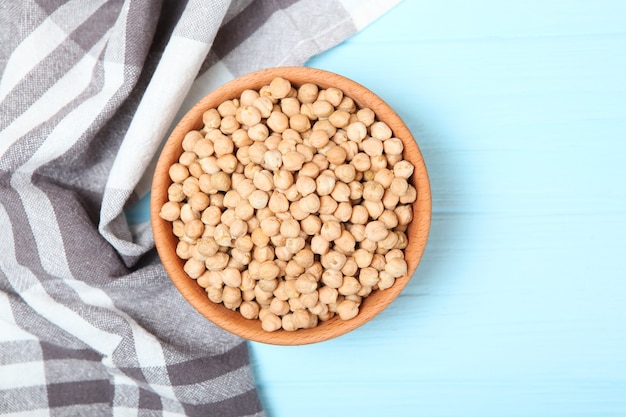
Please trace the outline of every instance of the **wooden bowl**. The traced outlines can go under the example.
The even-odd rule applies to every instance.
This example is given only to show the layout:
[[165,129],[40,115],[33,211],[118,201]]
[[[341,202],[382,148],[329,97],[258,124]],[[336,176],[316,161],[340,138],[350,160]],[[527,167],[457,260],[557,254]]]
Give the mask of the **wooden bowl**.
[[[166,142],[158,161],[154,175],[151,194],[151,219],[155,243],[166,272],[183,297],[199,312],[211,322],[232,333],[252,341],[278,345],[301,345],[325,341],[347,333],[369,321],[389,305],[405,287],[415,271],[425,249],[431,223],[431,191],[426,167],[421,153],[410,131],[400,118],[383,100],[363,86],[342,76],[322,70],[302,67],[279,67],[259,71],[240,77],[218,88],[199,101],[179,122]],[[178,239],[173,233],[171,223],[160,218],[159,213],[161,207],[168,199],[168,188],[171,183],[168,173],[169,167],[177,161],[182,152],[182,139],[189,130],[203,128],[202,116],[205,110],[216,107],[225,100],[238,97],[244,89],[259,89],[278,76],[283,77],[296,86],[309,82],[322,88],[337,87],[354,100],[359,107],[370,107],[379,119],[387,123],[395,136],[401,139],[404,144],[404,158],[415,166],[412,182],[417,191],[417,199],[413,205],[413,219],[407,231],[408,245],[405,250],[405,256],[408,266],[408,276],[399,277],[391,288],[374,291],[362,301],[359,314],[351,320],[343,321],[337,316],[311,329],[301,329],[291,332],[282,329],[274,332],[263,331],[259,320],[249,320],[220,304],[215,304],[208,299],[206,291],[183,271],[183,262],[175,252]]]

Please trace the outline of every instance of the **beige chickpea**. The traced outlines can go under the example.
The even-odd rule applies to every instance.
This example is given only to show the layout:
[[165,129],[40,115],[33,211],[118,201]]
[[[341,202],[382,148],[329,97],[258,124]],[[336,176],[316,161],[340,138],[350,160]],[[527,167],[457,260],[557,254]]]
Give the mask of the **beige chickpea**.
[[317,286],[318,286],[316,278],[311,275],[305,273],[301,275],[297,278],[295,283],[295,287],[298,292],[302,294],[308,294],[312,293],[317,290]]
[[279,298],[273,298],[270,303],[269,308],[270,311],[274,314],[279,315],[277,316],[282,316],[286,314],[290,311],[290,307],[288,302]]
[[321,229],[322,222],[318,216],[311,214],[305,218],[300,221],[300,224],[302,231],[309,235],[314,235],[318,233]]
[[383,154],[383,143],[381,140],[371,137],[373,138],[368,138],[362,141],[361,147],[364,152],[371,157],[379,156]]
[[381,121],[378,121],[373,123],[370,127],[370,135],[374,138],[378,139],[382,141],[391,138],[392,132],[390,128],[386,123]]
[[311,239],[310,245],[310,249],[316,254],[320,255],[324,255],[328,253],[330,248],[330,242],[326,239],[319,235],[314,235]]
[[275,213],[281,213],[289,211],[289,202],[286,196],[280,192],[274,191],[268,201],[268,206],[271,211]]
[[304,268],[308,268],[313,266],[315,260],[314,253],[309,249],[303,249],[294,255],[293,261],[298,264]]
[[406,192],[404,194],[399,196],[399,202],[403,204],[410,204],[416,201],[417,197],[417,190],[410,184],[408,184]]
[[320,168],[316,163],[312,162],[305,162],[307,163],[303,164],[302,168],[298,173],[298,178],[306,176],[314,180],[319,176],[320,172]]
[[259,247],[263,247],[267,245],[269,243],[270,239],[267,235],[265,235],[260,227],[253,230],[251,236],[252,241],[255,245]]
[[407,225],[412,221],[413,217],[412,209],[410,205],[400,205],[395,208],[394,211],[398,219],[398,224],[401,225]]
[[297,152],[289,152],[283,156],[283,166],[285,170],[293,172],[301,169],[305,161],[305,157],[301,154]]
[[184,235],[192,239],[196,239],[200,237],[204,231],[204,223],[199,219],[194,219],[185,223],[184,228]]
[[308,139],[311,146],[318,149],[324,148],[328,144],[330,139],[327,131],[321,129],[317,129],[312,131]]
[[200,254],[206,257],[213,256],[218,252],[219,246],[213,237],[204,237],[197,241],[197,249]]
[[276,189],[284,191],[290,187],[294,184],[294,179],[292,173],[284,169],[280,169],[274,173],[273,178],[273,182]]
[[[320,287],[318,292],[319,294],[319,301],[325,304],[331,304],[336,302],[338,297],[339,293],[337,289],[338,287],[332,287],[327,285],[323,285],[325,286]],[[338,280],[333,280],[333,284],[339,283],[343,278],[339,278]],[[341,286],[341,284],[338,285]]]
[[270,82],[269,86],[269,90],[272,97],[279,98],[284,98],[288,96],[291,90],[291,83],[287,80],[281,77],[276,77]]
[[367,210],[364,206],[360,205],[354,205],[352,209],[350,220],[351,223],[364,225],[368,222],[369,218],[369,214]]
[[280,317],[273,313],[268,311],[268,313],[262,316],[260,314],[259,316],[261,320],[261,325],[262,329],[268,332],[273,332],[280,329],[282,325],[282,321]]
[[348,164],[342,164],[335,167],[334,173],[337,179],[345,183],[349,183],[355,180],[356,176],[356,170],[354,165]]
[[184,165],[179,163],[174,163],[169,169],[169,175],[171,180],[176,183],[181,183],[189,176],[189,172],[188,168]]
[[337,208],[333,214],[340,222],[346,222],[350,220],[352,213],[352,206],[350,203],[346,202],[342,202],[338,204]]
[[372,241],[368,238],[363,238],[359,243],[359,248],[367,251],[372,253],[372,254],[376,251],[377,247],[377,242]]
[[338,206],[338,203],[329,195],[325,195],[320,197],[320,204],[319,213],[321,214],[325,214],[329,215],[333,214],[336,210]]
[[192,257],[191,250],[192,245],[188,242],[187,241],[179,240],[176,247],[176,253],[179,258],[186,260]]
[[272,111],[269,118],[268,117],[266,121],[267,125],[271,131],[281,133],[289,127],[289,120],[288,116],[283,113],[279,111]]
[[407,192],[408,188],[408,184],[406,180],[406,179],[398,177],[394,178],[389,188],[390,191],[399,196],[403,195]]
[[377,201],[363,200],[361,204],[367,209],[369,215],[372,219],[376,219],[381,215],[385,208],[382,202],[381,201]]
[[[343,283],[343,274],[338,270],[328,269],[323,272],[322,276],[321,281],[326,287],[334,289],[338,289]],[[325,287],[321,287],[319,291],[324,291],[323,288]],[[330,304],[329,302],[325,304]],[[322,295],[322,293],[319,294]]]
[[234,268],[225,268],[221,274],[224,285],[232,287],[239,287],[242,282],[241,275],[240,271]]
[[296,237],[294,238],[287,238],[286,241],[285,246],[292,254],[296,254],[297,253],[305,247],[306,243],[306,242],[303,237]]
[[344,110],[340,109],[336,110],[328,116],[328,119],[332,125],[338,128],[342,128],[348,126],[350,119],[350,113]]
[[307,294],[301,294],[299,298],[302,305],[304,307],[310,311],[313,308],[318,304],[319,298],[319,293],[317,290]]
[[183,191],[181,183],[172,183],[168,188],[168,200],[174,202],[182,202],[186,197],[186,196]]
[[241,94],[239,99],[241,107],[242,106],[248,106],[252,105],[257,98],[260,97],[258,91],[251,89],[245,89]]
[[317,85],[312,83],[305,83],[298,88],[297,98],[300,102],[305,103],[312,103],[316,100],[318,95],[319,89]]
[[183,269],[188,276],[194,279],[196,279],[205,272],[206,268],[204,262],[201,261],[194,258],[190,258],[184,263]]
[[253,301],[243,301],[238,309],[243,317],[250,320],[257,319],[260,310],[260,306],[257,302]]
[[254,190],[250,195],[248,199],[251,206],[255,209],[261,209],[267,206],[269,200],[269,196],[267,192],[262,190]]
[[291,203],[289,208],[289,212],[284,214],[298,221],[302,220],[312,213],[306,210],[302,207],[301,200],[299,200]]
[[362,196],[364,200],[372,201],[376,202],[380,202],[384,194],[385,190],[381,184],[376,181],[368,181],[364,184],[363,189],[363,194]]
[[328,221],[323,223],[320,231],[320,235],[327,241],[333,241],[341,236],[342,230],[341,224],[337,221]]
[[360,121],[355,122],[351,123],[346,127],[346,133],[349,140],[359,143],[365,139],[367,135],[367,128],[364,123]]
[[401,155],[404,149],[403,142],[398,138],[389,138],[383,142],[384,150],[385,154],[390,155]]
[[363,286],[367,286],[372,287],[378,284],[379,278],[379,271],[374,268],[370,267],[362,267],[359,272],[359,281]]
[[326,157],[329,163],[336,165],[343,164],[346,160],[347,154],[344,148],[340,146],[334,146],[329,149],[326,153]]
[[208,298],[214,303],[218,303],[216,304],[222,303],[223,299],[222,297],[223,293],[223,292],[222,288],[210,287],[209,286],[206,290]]
[[365,231],[367,238],[375,242],[377,242],[385,238],[389,232],[388,228],[387,228],[383,222],[379,221],[373,221],[368,223],[365,227]]
[[339,203],[344,202],[348,202],[350,199],[350,188],[345,182],[337,181],[331,193],[332,198]]
[[408,269],[406,261],[402,258],[394,258],[389,260],[385,265],[384,270],[389,274],[395,278],[406,275]]
[[254,175],[252,180],[255,187],[260,190],[267,192],[271,191],[274,187],[273,180],[273,175],[270,171],[266,170],[262,170]]
[[385,254],[390,250],[396,247],[398,240],[398,235],[394,232],[390,232],[385,238],[377,242],[377,253]]
[[338,289],[339,294],[346,296],[355,294],[361,289],[361,285],[359,281],[355,278],[351,276],[345,276],[342,284]]
[[317,177],[315,181],[316,183],[316,192],[320,197],[330,195],[335,187],[336,179],[329,175],[322,174]]
[[173,222],[173,221],[178,219],[180,216],[181,205],[177,202],[171,201],[167,201],[162,207],[159,214],[161,218],[165,220]]
[[321,255],[320,260],[321,263],[325,268],[339,271],[343,267],[347,260],[347,258],[345,254],[339,252],[334,250],[330,250],[329,252],[324,255]]
[[[238,169],[239,163],[235,155],[231,154],[225,154],[216,159],[216,163],[217,165],[223,173],[230,174],[234,173]],[[222,191],[224,190],[219,190]]]
[[172,226],[173,234],[179,238],[183,238],[184,234],[184,222],[179,219],[172,222]]
[[379,290],[384,290],[389,288],[392,287],[395,282],[395,278],[390,274],[383,270],[379,272],[379,280],[377,284]]
[[[288,119],[289,127],[301,133],[306,131],[310,129],[311,127],[310,119],[302,113],[298,113],[293,115]],[[299,107],[298,110],[299,112]]]
[[358,315],[359,311],[359,307],[357,303],[353,301],[349,300],[345,300],[340,303],[336,306],[337,311],[336,311],[339,316],[342,320],[348,320],[352,319]]
[[388,229],[394,229],[398,224],[398,219],[396,213],[391,210],[387,209],[383,211],[383,212],[378,218],[379,221],[383,222]]
[[400,196],[392,192],[388,189],[386,189],[384,194],[382,200],[381,200],[385,209],[394,210],[398,204],[400,199]]
[[334,112],[334,108],[331,103],[325,100],[318,100],[312,103],[312,108],[313,114],[317,117],[321,119],[327,118]]
[[292,259],[286,263],[285,269],[285,273],[286,277],[296,278],[305,272],[305,268],[293,259]]
[[203,136],[200,132],[196,130],[192,130],[185,135],[182,142],[182,147],[184,151],[192,151],[194,145],[196,141],[201,139],[204,137]]
[[273,104],[271,100],[267,97],[260,96],[255,98],[251,105],[256,108],[260,113],[263,119],[269,117],[273,108]]
[[308,214],[317,213],[320,207],[320,198],[315,194],[310,194],[300,199],[299,204],[300,208]]
[[355,249],[356,242],[354,236],[350,232],[346,230],[342,230],[340,236],[334,240],[334,248],[339,251],[346,254],[351,254]]
[[398,178],[402,178],[407,179],[413,174],[414,168],[412,164],[408,161],[404,160],[396,163],[393,167],[394,176]]
[[350,162],[355,168],[358,172],[364,172],[370,169],[371,165],[371,161],[369,155],[363,152],[360,152],[355,155]]
[[390,170],[386,168],[382,168],[384,169],[379,170],[375,173],[374,180],[375,181],[383,186],[384,189],[388,189],[391,184],[391,183],[395,177],[394,176],[393,171]]
[[316,180],[308,176],[299,175],[295,183],[297,191],[303,196],[306,196],[316,191]]

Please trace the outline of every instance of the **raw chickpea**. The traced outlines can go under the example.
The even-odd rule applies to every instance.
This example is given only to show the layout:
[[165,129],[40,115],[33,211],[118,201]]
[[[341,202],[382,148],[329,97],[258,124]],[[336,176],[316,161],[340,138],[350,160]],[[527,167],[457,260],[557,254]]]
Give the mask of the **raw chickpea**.
[[162,219],[172,222],[180,217],[180,211],[181,207],[179,203],[172,201],[168,201],[163,205],[159,214]]
[[298,292],[302,294],[309,294],[317,290],[317,280],[311,275],[305,273],[301,275],[297,278],[295,283],[295,287]]
[[[340,146],[334,146],[327,151],[326,155],[328,162],[332,164],[337,165],[343,164],[346,160],[347,155],[345,149]],[[368,159],[369,161],[369,156]]]
[[184,165],[179,163],[174,163],[169,169],[169,175],[171,180],[176,183],[181,183],[189,176],[189,172],[188,168]]
[[340,203],[339,203],[337,208],[333,214],[340,222],[346,222],[351,218],[352,210],[352,206],[350,203],[346,202],[342,202]]
[[354,236],[350,232],[346,230],[342,230],[340,236],[334,240],[334,248],[343,253],[349,254],[354,252],[356,243]]
[[314,180],[317,178],[320,173],[320,168],[316,163],[312,162],[305,162],[307,163],[303,164],[302,169],[298,172],[298,176],[299,178],[305,176],[310,178]]
[[399,202],[403,204],[410,204],[414,202],[417,198],[417,193],[416,188],[409,184],[408,183],[407,190],[404,194],[399,196]]
[[359,311],[359,307],[357,303],[353,301],[349,300],[345,300],[337,305],[337,313],[342,320],[349,320],[353,318],[357,315]]
[[313,235],[320,232],[321,227],[322,223],[318,216],[311,214],[304,219],[300,221],[300,224],[302,231],[309,235]]
[[401,225],[407,225],[412,221],[413,217],[412,210],[411,206],[405,205],[400,205],[402,206],[397,206],[394,210],[395,213],[398,219],[398,224]]
[[205,272],[206,268],[203,262],[194,258],[190,258],[184,263],[183,269],[191,278],[196,279]]
[[403,195],[407,192],[408,188],[408,184],[405,178],[396,177],[398,178],[394,178],[389,188],[391,192],[399,196]]
[[395,282],[395,278],[390,274],[383,270],[379,272],[379,280],[377,284],[379,290],[384,290],[390,288]]
[[[343,274],[339,270],[327,269],[322,275],[321,281],[326,287],[334,289],[338,289],[343,283]],[[331,303],[326,303],[329,304]]]
[[260,308],[259,304],[253,301],[243,301],[240,306],[239,310],[242,316],[248,319],[252,320],[258,318],[258,313],[259,315]]
[[380,201],[376,201],[364,200],[363,199],[362,204],[367,210],[369,214],[369,215],[372,219],[376,219],[381,215],[385,208],[382,202]]
[[355,294],[361,289],[361,285],[359,281],[355,278],[350,276],[345,276],[342,284],[338,289],[339,294],[346,296]]
[[389,231],[383,222],[379,221],[373,221],[368,223],[365,227],[365,231],[367,238],[375,242],[377,242],[385,238],[389,232]]
[[370,169],[371,165],[370,157],[366,154],[362,152],[360,152],[355,155],[354,156],[350,162],[354,167],[355,167],[356,171],[364,172]]
[[287,80],[281,77],[276,77],[270,82],[269,87],[271,96],[277,98],[284,98],[288,96],[291,91],[291,83]]
[[338,203],[331,196],[327,195],[324,195],[320,197],[320,204],[319,213],[322,214],[333,214],[336,210],[338,206]]
[[329,175],[321,174],[316,179],[316,192],[320,197],[330,195],[334,189],[336,181],[335,178]]
[[182,184],[180,183],[172,183],[168,188],[168,200],[172,202],[182,202],[186,197],[186,196],[183,191]]
[[405,161],[400,161],[396,163],[393,167],[394,176],[398,178],[402,178],[407,179],[413,174],[414,168],[412,164],[408,161],[404,160]]
[[364,152],[371,157],[378,156],[382,155],[383,151],[383,143],[381,140],[374,138],[370,138],[363,140],[361,145]]
[[383,141],[392,137],[392,132],[388,125],[385,122],[379,121],[373,123],[370,127],[370,135],[375,138]]
[[321,255],[320,259],[321,263],[325,268],[339,271],[343,267],[346,262],[347,258],[344,254],[334,250],[330,250],[327,254]]
[[297,97],[300,102],[305,103],[313,103],[316,99],[318,95],[319,90],[318,86],[312,83],[305,83],[298,88],[298,92]]
[[184,234],[188,237],[192,239],[196,239],[200,237],[204,230],[204,225],[200,219],[194,219],[185,223],[184,228]]
[[279,111],[272,111],[269,118],[268,117],[266,121],[268,127],[274,132],[281,133],[289,127],[289,118],[283,113]]
[[351,123],[346,127],[346,133],[349,140],[359,143],[365,139],[367,135],[367,128],[364,123],[360,121],[355,122]]
[[287,238],[285,245],[285,246],[292,254],[296,254],[297,253],[304,248],[306,243],[303,237],[297,237],[293,238]]
[[372,201],[376,202],[380,202],[383,196],[384,192],[384,188],[381,184],[376,181],[367,181],[363,187],[363,194],[362,196],[364,200]]
[[342,164],[335,167],[334,173],[337,179],[345,183],[349,183],[355,180],[356,174],[356,170],[354,165],[348,164]]
[[316,190],[316,181],[312,178],[308,176],[299,175],[295,183],[297,191],[303,196],[306,196],[312,193]]
[[285,170],[293,172],[301,169],[305,161],[305,157],[301,154],[297,152],[289,152],[283,156],[283,166]]
[[277,297],[278,298],[273,298],[270,304],[269,308],[272,313],[278,316],[282,316],[286,314],[290,311],[290,307],[288,302]]
[[358,200],[362,198],[363,189],[363,185],[361,182],[357,181],[351,181],[348,185],[350,192],[349,199],[354,201]]
[[304,268],[308,268],[313,266],[315,258],[314,257],[314,253],[309,249],[303,249],[294,255],[293,261]]
[[290,117],[289,118],[289,127],[301,133],[306,131],[310,129],[311,125],[310,123],[310,119],[306,116],[300,113],[297,113]]
[[182,146],[183,150],[188,151],[192,151],[194,145],[196,141],[201,139],[204,137],[203,136],[200,132],[196,130],[192,130],[185,135],[182,142]]
[[317,130],[313,130],[310,135],[308,140],[311,145],[312,146],[318,149],[324,148],[329,142],[329,137],[328,132],[324,130],[319,129]]
[[320,255],[324,255],[328,253],[330,246],[330,242],[326,239],[319,235],[314,235],[311,239],[310,247],[312,251],[316,254]]
[[341,224],[337,221],[329,221],[323,223],[320,231],[320,235],[327,241],[333,241],[341,236],[342,230]]
[[336,182],[331,195],[334,200],[338,202],[348,202],[350,199],[350,187],[345,183],[340,181]]

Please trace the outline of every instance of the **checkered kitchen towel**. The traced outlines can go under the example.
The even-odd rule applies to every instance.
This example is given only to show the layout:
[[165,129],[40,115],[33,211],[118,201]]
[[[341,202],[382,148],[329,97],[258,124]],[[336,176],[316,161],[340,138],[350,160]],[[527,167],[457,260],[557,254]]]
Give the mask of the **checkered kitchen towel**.
[[223,416],[263,415],[244,341],[209,324],[184,301],[171,284],[159,262],[148,223],[130,226],[123,212],[148,191],[154,158],[175,120],[211,89],[241,74],[269,66],[302,65],[307,58],[344,40],[387,10],[397,1],[361,0],[221,0],[0,0],[0,261],[0,414],[15,416],[61,416],[156,415]]

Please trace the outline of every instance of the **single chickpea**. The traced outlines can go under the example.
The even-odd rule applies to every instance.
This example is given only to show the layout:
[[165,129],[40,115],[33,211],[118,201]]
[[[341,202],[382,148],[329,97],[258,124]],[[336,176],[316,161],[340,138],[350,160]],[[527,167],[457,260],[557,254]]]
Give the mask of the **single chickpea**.
[[323,119],[327,118],[334,112],[334,108],[332,104],[327,101],[323,100],[318,100],[312,103],[312,109],[313,113],[318,119]]
[[[383,154],[383,143],[381,140],[374,138],[368,138],[363,140],[361,145],[363,152],[364,152],[371,157],[380,156]],[[386,159],[385,164],[386,166]]]
[[301,275],[297,278],[295,283],[295,287],[298,292],[302,294],[308,294],[312,293],[317,290],[317,285],[318,287],[317,280],[313,276],[305,273]]
[[276,77],[270,82],[269,86],[269,90],[272,97],[279,98],[284,98],[288,96],[291,91],[291,83],[287,80],[281,77]]
[[254,301],[243,301],[238,309],[243,317],[250,320],[257,319],[260,309],[260,305]]
[[350,219],[350,222],[354,224],[359,224],[364,225],[368,222],[369,218],[369,214],[367,210],[364,206],[360,205],[356,205],[352,207],[352,211]]
[[179,238],[182,239],[184,235],[184,222],[179,219],[172,222],[172,226],[173,234]]
[[238,107],[239,107],[239,101],[238,99],[235,99],[231,100],[227,100],[221,103],[217,108],[217,110],[222,117],[230,115],[235,115]]
[[310,135],[308,139],[310,145],[317,149],[324,148],[328,144],[330,139],[327,131],[319,129],[317,130],[313,130]]
[[361,242],[364,238],[365,240],[365,225],[363,224],[347,224],[347,227],[346,227],[355,238],[356,242]]
[[[315,194],[309,194],[304,197],[298,202],[300,207],[307,215],[318,212],[320,205],[320,198]],[[303,219],[304,217],[298,215]]]
[[290,307],[288,302],[279,298],[273,298],[270,303],[269,309],[272,313],[277,315],[278,316],[282,316],[286,314],[290,311]]
[[352,319],[358,315],[359,311],[359,306],[356,302],[349,300],[345,300],[337,305],[337,313],[342,320],[348,320]]
[[326,239],[319,235],[314,235],[311,239],[310,245],[310,249],[311,249],[313,253],[320,255],[324,255],[328,253],[330,248],[330,242]]
[[352,206],[350,203],[346,202],[342,202],[338,204],[337,208],[333,214],[340,222],[347,222],[351,218],[352,212]]
[[308,177],[314,180],[319,176],[320,172],[320,168],[316,163],[312,162],[305,162],[307,163],[303,164],[302,168],[298,173],[298,177]]
[[267,245],[269,243],[270,239],[267,235],[265,235],[260,227],[258,228],[253,230],[251,235],[252,241],[255,245],[259,247],[263,247]]
[[297,191],[303,196],[306,196],[312,193],[316,190],[316,181],[312,178],[307,176],[299,175],[295,183]]
[[189,176],[189,172],[188,168],[184,165],[179,163],[174,163],[169,169],[169,175],[171,180],[176,183],[181,183]]
[[294,184],[294,178],[292,173],[284,169],[280,169],[274,172],[273,179],[274,186],[276,189],[284,191],[290,187]]
[[309,249],[305,248],[294,255],[293,261],[298,264],[304,268],[308,268],[313,266],[315,260],[314,253]]
[[300,221],[300,227],[304,233],[311,236],[319,233],[322,228],[322,222],[318,216],[311,214]]
[[354,252],[356,243],[354,236],[350,232],[346,230],[342,230],[340,236],[334,240],[334,248],[339,251],[346,254],[350,254]]
[[184,228],[184,235],[192,239],[196,239],[200,237],[204,231],[204,225],[200,219],[195,219],[185,223]]
[[269,117],[273,108],[273,104],[271,100],[267,97],[263,96],[260,96],[254,100],[252,104],[253,107],[257,108],[263,118]]
[[342,230],[341,224],[337,221],[329,221],[323,223],[320,231],[320,235],[327,241],[333,241],[341,236]]
[[396,213],[391,210],[387,209],[383,211],[383,212],[378,218],[379,221],[383,222],[388,229],[394,229],[398,224],[398,219]]
[[399,196],[399,202],[403,204],[410,204],[414,202],[417,198],[417,190],[410,184],[408,184],[407,189],[407,190],[403,195]]
[[206,268],[204,262],[201,261],[194,258],[190,258],[184,263],[183,269],[188,276],[194,279],[196,279],[205,272]]
[[289,118],[283,113],[279,111],[272,111],[269,118],[268,117],[266,121],[267,125],[271,131],[281,133],[289,127]]
[[395,177],[400,178],[408,179],[413,174],[414,168],[412,164],[408,161],[404,160],[397,163],[393,166],[393,170]]
[[359,270],[355,260],[354,260],[352,256],[349,256],[346,261],[346,262],[342,268],[341,271],[344,276],[353,276],[357,275],[358,271]]
[[386,123],[381,121],[378,121],[373,123],[370,127],[370,135],[374,138],[384,141],[392,137],[392,132],[390,128]]
[[379,221],[373,221],[368,223],[365,227],[365,233],[368,239],[374,242],[377,242],[385,238],[389,232],[389,231],[383,222]]
[[322,265],[326,268],[335,270],[339,271],[343,267],[347,260],[347,258],[344,254],[334,250],[330,250],[327,254],[321,255],[320,260]]
[[237,120],[235,115],[227,115],[222,118],[219,129],[223,134],[228,135],[232,134],[235,131],[240,128],[240,124]]
[[401,197],[397,195],[392,192],[388,189],[386,189],[384,194],[382,200],[381,200],[383,204],[385,209],[394,210],[398,204]]
[[408,184],[406,180],[406,179],[398,177],[394,178],[389,188],[391,192],[399,196],[403,195],[407,192],[408,188]]
[[400,205],[395,208],[394,211],[398,219],[398,224],[401,225],[407,225],[412,221],[413,217],[412,209],[411,206],[407,205]]
[[223,292],[222,288],[210,287],[209,286],[206,290],[208,298],[214,303],[218,304],[223,302],[223,300],[222,296]]
[[182,202],[186,197],[186,196],[183,191],[182,184],[180,183],[172,183],[168,188],[168,200],[174,202]]
[[180,212],[181,206],[178,202],[172,201],[167,201],[162,207],[159,214],[162,219],[172,222],[180,217]]
[[204,137],[203,136],[200,132],[196,130],[192,130],[185,135],[182,142],[182,146],[183,150],[188,151],[192,151],[194,145],[196,141],[201,139]]
[[305,157],[301,153],[295,152],[289,152],[283,156],[283,166],[285,170],[293,172],[301,169],[305,161]]
[[310,129],[311,127],[310,119],[306,116],[300,113],[297,113],[290,117],[289,118],[289,126],[290,128],[302,133]]
[[208,157],[202,158],[198,160],[203,171],[208,174],[214,174],[220,171],[220,168],[217,163],[217,158],[214,156],[210,156]]
[[226,174],[230,174],[234,173],[238,169],[239,163],[235,155],[231,154],[227,154],[219,157],[216,161],[217,166]]
[[212,175],[211,178],[211,186],[219,191],[228,191],[231,187],[231,179],[229,175],[224,172],[219,172]]
[[[323,272],[322,276],[321,281],[327,288],[335,289],[335,290],[339,288],[343,283],[343,274],[338,270],[328,269]],[[324,291],[326,292],[329,290],[323,290],[324,287],[320,287],[320,291]],[[325,302],[326,304],[330,304],[329,302]],[[322,294],[320,292],[320,297]]]
[[376,181],[368,181],[364,183],[363,190],[363,194],[362,196],[364,200],[372,201],[376,202],[380,202],[384,194],[384,188],[381,184]]
[[385,238],[377,242],[377,253],[385,254],[390,250],[396,247],[398,240],[398,236],[395,232],[390,232]]
[[327,151],[326,155],[328,162],[335,165],[339,165],[344,163],[346,159],[346,152],[344,148],[339,146],[335,146]]
[[381,215],[385,208],[382,202],[381,201],[377,201],[363,200],[361,204],[367,209],[369,216],[373,219],[377,219]]
[[[301,294],[299,298],[302,305],[304,307],[310,311],[310,309],[315,307],[317,304],[319,300],[319,294],[317,290],[307,294]],[[307,310],[302,310],[305,311]]]
[[349,183],[355,180],[356,174],[356,170],[354,166],[350,164],[341,164],[336,167],[334,171],[335,175],[337,179],[345,183]]
[[350,199],[350,187],[346,184],[340,181],[336,182],[331,195],[333,199],[338,202],[348,202]]
[[317,177],[315,181],[316,181],[316,189],[317,193],[320,197],[330,195],[334,189],[336,181],[335,178],[329,175],[322,174]]
[[361,182],[354,180],[356,181],[351,181],[348,185],[350,192],[349,199],[354,201],[358,200],[362,198],[363,189],[363,185]]
[[379,272],[379,280],[377,284],[379,290],[384,290],[389,288],[392,287],[395,282],[395,278],[390,274],[384,270]]
[[274,216],[272,216],[264,219],[260,222],[260,226],[263,231],[266,235],[271,237],[279,233],[280,231],[281,222]]
[[343,283],[338,289],[339,294],[346,296],[355,294],[361,289],[361,285],[359,281],[355,278],[351,276],[344,276]]
[[189,204],[194,211],[200,212],[206,209],[209,205],[210,201],[209,196],[199,191],[192,195],[189,199]]
[[364,172],[370,169],[371,165],[371,161],[369,156],[363,152],[359,152],[353,157],[350,163],[355,167],[356,171]]
[[355,122],[351,123],[346,127],[346,132],[348,139],[355,142],[360,143],[366,138],[367,134],[367,128],[364,123],[360,121]]
[[192,257],[191,250],[192,245],[189,242],[185,241],[179,240],[176,247],[176,253],[179,258],[186,260]]
[[305,83],[298,88],[297,98],[300,102],[305,103],[312,103],[316,100],[318,95],[319,89],[317,85],[312,83]]
[[255,209],[261,209],[267,206],[269,200],[269,196],[267,192],[262,190],[254,190],[250,195],[248,199],[251,206]]
[[336,210],[338,206],[338,203],[329,195],[324,195],[320,197],[320,206],[319,210],[318,210],[320,214],[325,214],[329,215],[333,214]]
[[305,247],[306,243],[306,242],[303,237],[296,237],[294,238],[287,238],[286,241],[285,246],[292,254],[296,254],[297,253]]
[[295,279],[299,276],[305,272],[305,268],[293,259],[292,259],[286,263],[285,270],[285,275],[287,278],[291,278]]

